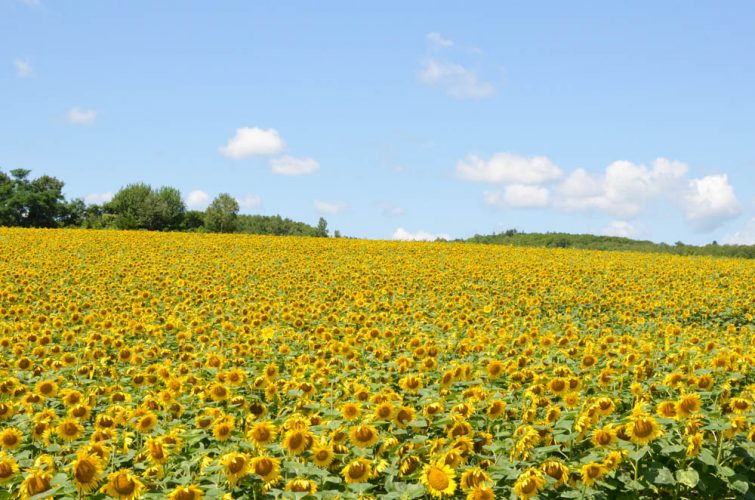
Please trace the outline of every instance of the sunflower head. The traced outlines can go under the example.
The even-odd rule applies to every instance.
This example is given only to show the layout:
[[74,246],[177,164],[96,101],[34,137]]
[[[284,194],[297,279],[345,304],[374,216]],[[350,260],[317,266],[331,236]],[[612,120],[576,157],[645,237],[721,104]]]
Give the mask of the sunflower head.
[[442,462],[437,462],[433,464],[429,464],[424,467],[420,477],[422,483],[433,497],[452,496],[456,489],[455,474],[452,468]]

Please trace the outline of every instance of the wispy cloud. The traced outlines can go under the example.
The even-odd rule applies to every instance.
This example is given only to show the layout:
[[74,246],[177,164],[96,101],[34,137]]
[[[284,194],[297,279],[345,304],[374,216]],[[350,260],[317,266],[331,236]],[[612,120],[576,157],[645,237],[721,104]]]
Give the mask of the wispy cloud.
[[278,154],[285,148],[285,143],[277,131],[271,128],[266,130],[256,127],[243,127],[237,129],[234,136],[229,139],[226,145],[219,148],[219,152],[224,156],[237,160],[243,159],[254,156],[262,156]]
[[33,75],[33,69],[32,65],[30,61],[26,59],[15,59],[14,64],[16,75],[20,78],[27,78]]
[[67,119],[70,124],[83,125],[88,125],[94,123],[97,117],[98,113],[97,111],[89,109],[85,109],[77,107],[73,107],[67,114]]
[[431,58],[423,61],[418,74],[420,81],[429,86],[437,86],[443,88],[449,96],[459,99],[480,99],[492,96],[496,90],[493,84],[481,81],[476,72],[460,64],[451,63],[439,61]]
[[333,214],[337,214],[342,212],[347,209],[347,204],[340,202],[327,202],[319,200],[314,200],[314,206],[317,211],[321,213]]
[[394,232],[391,239],[406,241],[433,241],[438,239],[449,240],[452,239],[447,233],[437,233],[437,234],[424,231],[419,231],[412,233],[401,227],[399,227]]
[[431,32],[426,35],[426,39],[430,44],[438,47],[447,48],[452,47],[454,44],[453,40],[443,37],[440,33],[436,32]]
[[311,158],[298,158],[286,155],[279,158],[271,159],[270,162],[270,167],[273,173],[286,176],[299,176],[311,174],[319,170],[320,167],[319,162]]

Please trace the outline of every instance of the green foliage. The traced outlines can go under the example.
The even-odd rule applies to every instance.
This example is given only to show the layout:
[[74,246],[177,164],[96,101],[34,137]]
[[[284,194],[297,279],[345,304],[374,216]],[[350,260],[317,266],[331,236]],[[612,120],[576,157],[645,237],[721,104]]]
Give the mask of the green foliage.
[[239,206],[238,201],[227,193],[222,193],[214,199],[205,212],[205,226],[210,232],[231,233],[236,231]]
[[60,226],[67,213],[62,190],[64,183],[58,179],[47,175],[31,180],[29,178],[30,171],[25,169],[15,169],[10,172],[11,177],[0,170],[0,225],[9,226],[32,227],[44,227],[51,228]]
[[[238,220],[238,232],[251,234],[274,235],[306,236],[321,237],[327,236],[327,228],[314,227],[307,224],[282,217],[278,215],[273,216],[253,215],[239,215]],[[326,220],[321,218],[321,222]]]
[[186,209],[180,193],[177,189],[170,187],[162,187],[156,190],[144,183],[137,183],[128,185],[117,192],[111,201],[105,205],[104,210],[106,214],[112,214],[112,225],[119,229],[176,230],[180,227]]
[[586,234],[552,233],[524,233],[511,229],[504,232],[488,235],[476,235],[464,241],[473,243],[486,244],[495,244],[511,246],[545,247],[554,248],[570,248],[596,250],[651,252],[666,253],[680,255],[693,255],[746,258],[750,259],[755,258],[755,245],[721,245],[715,242],[702,246],[687,245],[679,241],[673,246],[663,243],[656,243],[645,240],[634,240],[629,238],[608,236],[599,236]]

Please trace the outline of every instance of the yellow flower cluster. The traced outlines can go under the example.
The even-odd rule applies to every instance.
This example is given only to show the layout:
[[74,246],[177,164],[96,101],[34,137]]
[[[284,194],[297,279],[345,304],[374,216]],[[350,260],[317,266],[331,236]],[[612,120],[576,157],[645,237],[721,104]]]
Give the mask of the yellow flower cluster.
[[755,458],[755,350],[753,318],[755,265],[745,260],[438,243],[430,244],[284,237],[0,228],[0,494],[29,498],[99,495],[123,500],[148,496],[174,499],[279,497],[360,498],[464,497],[471,499],[557,497],[565,493],[680,497],[696,494],[730,497],[747,494]]

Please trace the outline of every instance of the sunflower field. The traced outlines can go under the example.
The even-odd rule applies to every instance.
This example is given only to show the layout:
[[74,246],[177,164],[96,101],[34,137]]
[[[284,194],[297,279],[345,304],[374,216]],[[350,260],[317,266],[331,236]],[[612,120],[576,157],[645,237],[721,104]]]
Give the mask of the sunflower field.
[[335,239],[73,230],[0,229],[0,498],[168,498],[174,500],[229,498],[755,498],[755,325],[755,265],[746,260],[442,243],[407,243]]

